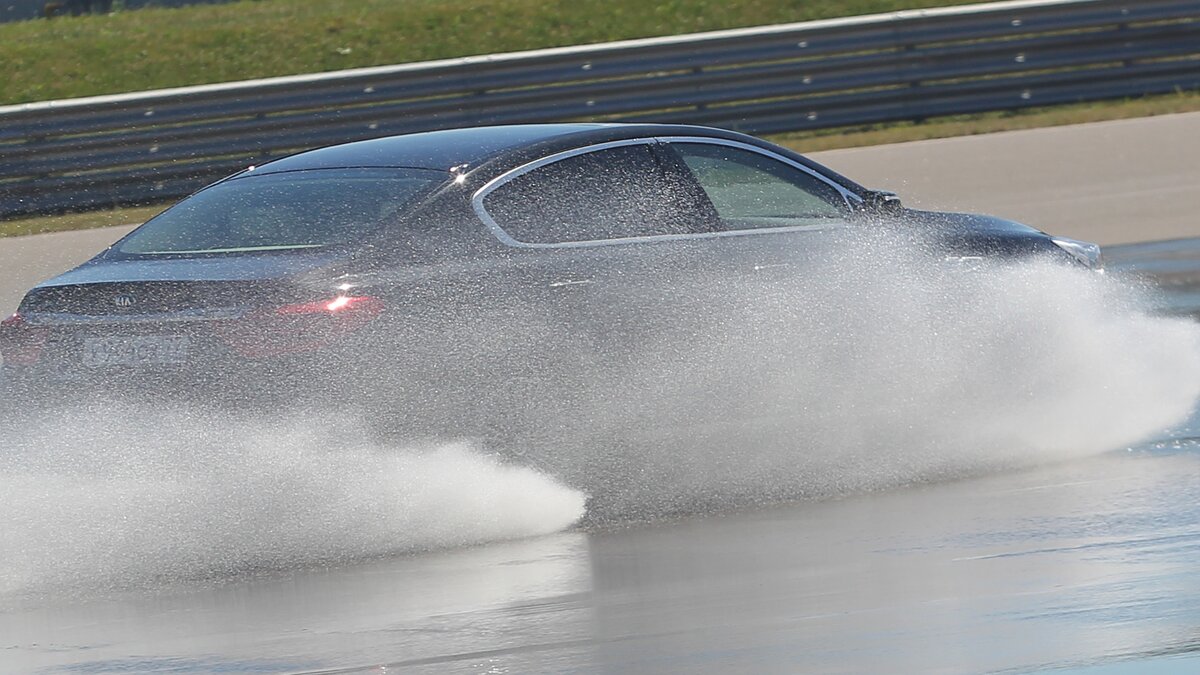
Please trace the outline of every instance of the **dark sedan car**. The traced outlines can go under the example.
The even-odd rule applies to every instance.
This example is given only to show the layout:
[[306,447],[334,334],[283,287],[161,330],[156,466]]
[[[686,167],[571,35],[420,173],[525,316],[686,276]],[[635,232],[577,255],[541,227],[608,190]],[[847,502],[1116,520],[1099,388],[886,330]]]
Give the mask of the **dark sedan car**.
[[[985,216],[927,213],[904,209],[891,194],[872,191],[791,151],[748,136],[716,129],[665,125],[565,124],[458,129],[376,139],[313,150],[246,169],[196,193],[144,224],[90,261],[32,289],[0,332],[8,390],[58,400],[82,392],[113,391],[210,397],[232,405],[315,403],[342,405],[428,433],[519,417],[532,400],[564,405],[573,389],[560,383],[584,372],[581,360],[618,363],[625,350],[656,330],[675,330],[686,338],[687,317],[705,298],[688,292],[686,280],[802,275],[810,259],[847,233],[895,224],[927,233],[943,259],[960,261],[995,256],[1047,256],[1098,267],[1100,250],[1093,245],[1048,236],[1023,225]],[[557,381],[555,396],[535,396],[541,381]]]

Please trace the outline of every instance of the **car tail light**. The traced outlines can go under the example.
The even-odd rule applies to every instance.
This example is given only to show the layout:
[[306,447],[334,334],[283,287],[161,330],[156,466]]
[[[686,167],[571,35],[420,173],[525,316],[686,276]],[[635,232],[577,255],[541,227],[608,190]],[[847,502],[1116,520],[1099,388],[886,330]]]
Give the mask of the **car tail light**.
[[279,307],[256,310],[237,320],[220,324],[216,333],[235,351],[245,357],[258,358],[283,355],[321,349],[373,321],[383,311],[384,305],[378,298],[364,296],[340,296],[331,299],[314,302],[290,304]]
[[19,313],[15,313],[10,317],[0,322],[0,354],[6,364],[28,366],[38,362],[43,351],[47,336],[46,329],[30,325],[26,319]]

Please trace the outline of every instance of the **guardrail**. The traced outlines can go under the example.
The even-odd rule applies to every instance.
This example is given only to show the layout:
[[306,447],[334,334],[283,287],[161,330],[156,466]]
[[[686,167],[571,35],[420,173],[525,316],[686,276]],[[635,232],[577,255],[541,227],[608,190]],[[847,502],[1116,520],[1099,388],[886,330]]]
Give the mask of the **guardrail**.
[[0,217],[173,199],[246,165],[305,148],[384,135],[469,125],[576,120],[658,121],[703,124],[763,134],[1142,95],[1200,88],[1200,0],[1024,0],[877,15],[240,82],[0,107]]
[[[29,20],[48,16],[77,15],[83,13],[108,13],[114,4],[111,0],[106,3],[92,1],[89,6],[80,0],[3,0],[0,4],[0,23]],[[125,10],[141,8],[152,5],[158,7],[177,7],[185,5],[229,1],[227,0],[121,0],[120,7]]]

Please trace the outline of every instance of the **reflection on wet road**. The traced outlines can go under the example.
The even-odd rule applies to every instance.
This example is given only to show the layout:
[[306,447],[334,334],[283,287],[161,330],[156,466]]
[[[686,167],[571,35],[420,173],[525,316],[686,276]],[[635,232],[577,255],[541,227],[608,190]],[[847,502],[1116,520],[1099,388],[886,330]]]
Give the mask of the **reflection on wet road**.
[[1190,653],[1200,645],[1200,581],[1193,572],[1200,541],[1200,448],[1134,451],[1032,471],[826,502],[604,532],[572,532],[530,540],[382,561],[371,564],[99,600],[12,610],[0,618],[4,659],[18,672],[58,668],[83,672],[263,672],[302,671],[367,672],[384,663],[398,672],[971,672],[1080,665]]
[[1200,317],[1200,238],[1124,245],[1104,249],[1110,271],[1117,274],[1137,274],[1148,278],[1168,292],[1161,295],[1165,303],[1164,308],[1169,313]]
[[[643,672],[981,672],[1061,668],[1084,673],[1200,670],[1200,578],[1194,571],[1200,548],[1200,443],[1200,415],[1190,422],[1143,447],[1031,470],[775,508],[612,529],[578,531],[452,551],[387,558],[359,565],[199,582],[119,595],[23,598],[0,603],[0,672]],[[1109,252],[1112,273],[1148,272],[1170,292],[1166,310],[1186,314],[1200,310],[1200,241],[1116,247]]]

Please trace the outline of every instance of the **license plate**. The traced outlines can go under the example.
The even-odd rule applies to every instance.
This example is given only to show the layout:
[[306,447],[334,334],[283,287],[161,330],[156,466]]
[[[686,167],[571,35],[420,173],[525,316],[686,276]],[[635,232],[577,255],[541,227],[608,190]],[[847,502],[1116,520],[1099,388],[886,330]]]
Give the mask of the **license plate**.
[[162,364],[178,364],[187,361],[189,346],[188,336],[116,336],[109,337],[85,338],[83,345],[83,364],[88,367],[153,365]]

